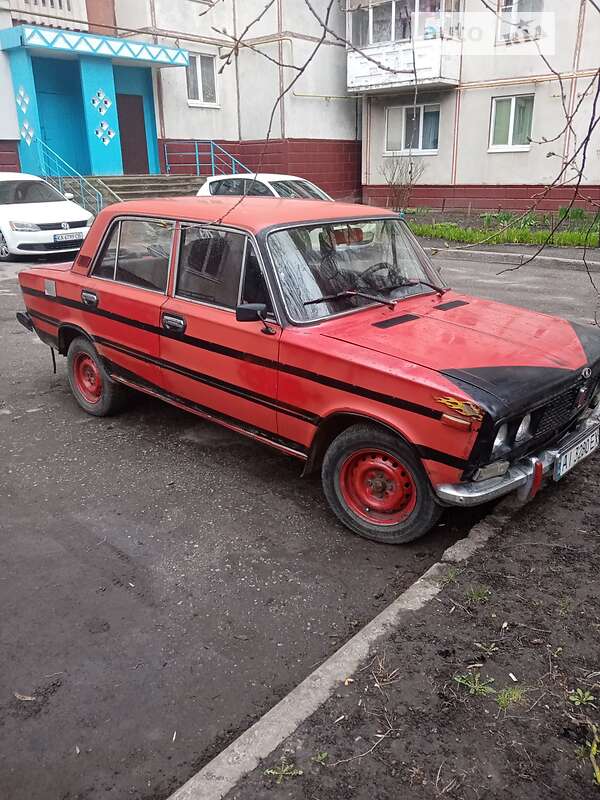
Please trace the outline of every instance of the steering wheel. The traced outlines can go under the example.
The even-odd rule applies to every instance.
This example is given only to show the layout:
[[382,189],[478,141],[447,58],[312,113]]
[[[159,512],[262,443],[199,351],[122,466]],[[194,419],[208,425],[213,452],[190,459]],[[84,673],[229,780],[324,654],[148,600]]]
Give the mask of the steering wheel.
[[360,279],[370,278],[371,276],[384,269],[388,269],[389,270],[393,269],[393,265],[388,262],[379,262],[367,268],[360,276]]

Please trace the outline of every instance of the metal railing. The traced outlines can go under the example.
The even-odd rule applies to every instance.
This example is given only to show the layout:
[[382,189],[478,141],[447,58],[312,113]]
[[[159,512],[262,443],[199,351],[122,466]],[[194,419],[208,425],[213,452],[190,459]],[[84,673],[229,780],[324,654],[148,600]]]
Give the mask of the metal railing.
[[164,143],[164,160],[167,174],[195,174],[199,176],[211,176],[221,174],[232,174],[253,172],[241,162],[222,147],[212,140],[172,140]]
[[102,193],[97,189],[42,140],[35,136],[34,143],[37,148],[42,177],[56,188],[62,194],[69,191],[73,196],[74,201],[96,215],[102,208],[104,204]]

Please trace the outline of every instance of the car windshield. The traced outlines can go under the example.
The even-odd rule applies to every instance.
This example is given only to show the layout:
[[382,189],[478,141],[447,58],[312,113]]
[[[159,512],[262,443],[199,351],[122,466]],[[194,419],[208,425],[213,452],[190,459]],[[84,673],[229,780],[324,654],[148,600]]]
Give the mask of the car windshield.
[[[404,222],[396,219],[383,219],[316,224],[277,231],[268,236],[268,246],[279,281],[289,317],[296,322],[313,321],[371,304],[372,298],[356,296],[330,297],[343,292],[361,292],[394,300],[432,290],[419,281],[442,285],[438,275],[427,269],[417,253],[417,247]],[[310,303],[323,297],[331,299],[316,303]]]
[[305,181],[299,180],[280,180],[278,181],[272,181],[271,185],[278,195],[283,198],[306,199],[330,199],[324,193],[315,186]]
[[21,204],[66,201],[65,197],[44,181],[38,180],[11,180],[9,181],[0,181],[0,205],[11,204]]

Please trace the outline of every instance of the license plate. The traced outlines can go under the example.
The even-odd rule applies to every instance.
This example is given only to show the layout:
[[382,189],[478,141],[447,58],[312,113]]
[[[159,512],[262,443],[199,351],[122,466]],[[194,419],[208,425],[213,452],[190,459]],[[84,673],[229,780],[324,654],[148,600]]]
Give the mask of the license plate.
[[71,241],[78,241],[83,239],[83,234],[79,232],[75,233],[54,234],[54,242]]
[[600,426],[598,426],[576,444],[560,452],[555,462],[554,471],[554,479],[559,480],[579,463],[593,453],[600,445]]

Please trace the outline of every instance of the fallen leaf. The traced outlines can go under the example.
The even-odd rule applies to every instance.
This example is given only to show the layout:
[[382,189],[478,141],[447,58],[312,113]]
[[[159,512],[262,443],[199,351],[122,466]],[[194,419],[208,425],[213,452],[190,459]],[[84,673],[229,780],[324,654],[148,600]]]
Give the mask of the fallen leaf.
[[342,715],[336,719],[334,723],[335,724],[339,723],[340,722],[345,719],[345,715]]
[[344,681],[344,685],[347,686],[355,681],[354,680],[354,679],[350,677],[347,677]]
[[75,748],[75,752],[78,756],[80,753],[80,749],[78,745],[76,745]]

